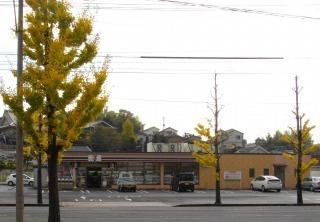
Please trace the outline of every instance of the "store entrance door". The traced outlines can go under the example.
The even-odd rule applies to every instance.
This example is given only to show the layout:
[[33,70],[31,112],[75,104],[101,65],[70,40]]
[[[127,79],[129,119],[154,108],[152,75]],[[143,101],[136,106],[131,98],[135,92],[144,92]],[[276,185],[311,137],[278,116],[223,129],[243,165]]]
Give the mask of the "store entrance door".
[[274,175],[279,178],[282,182],[283,186],[284,189],[285,187],[285,166],[281,166],[282,165],[278,166],[274,166]]
[[87,187],[90,188],[101,188],[101,176],[102,172],[101,171],[101,167],[88,167],[87,170]]

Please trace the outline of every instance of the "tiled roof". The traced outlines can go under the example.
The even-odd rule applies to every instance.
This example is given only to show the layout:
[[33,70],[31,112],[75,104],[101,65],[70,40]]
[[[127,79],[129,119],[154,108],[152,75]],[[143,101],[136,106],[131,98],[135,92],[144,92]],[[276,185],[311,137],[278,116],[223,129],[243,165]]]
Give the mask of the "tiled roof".
[[98,120],[100,121],[91,122],[87,124],[84,128],[86,128],[95,127],[96,125],[103,124],[109,127],[114,128],[116,127],[114,127],[108,123],[102,120]]
[[91,148],[87,146],[72,146],[71,148],[66,151],[70,152],[92,152]]

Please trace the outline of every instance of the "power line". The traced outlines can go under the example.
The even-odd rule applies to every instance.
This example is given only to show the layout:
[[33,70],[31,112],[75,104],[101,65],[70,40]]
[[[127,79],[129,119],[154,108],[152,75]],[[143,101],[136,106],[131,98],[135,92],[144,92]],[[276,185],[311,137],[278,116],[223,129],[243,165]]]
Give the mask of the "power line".
[[[254,9],[239,8],[212,4],[204,4],[188,2],[183,1],[165,0],[156,0],[156,1],[165,3],[172,3],[177,4],[181,6],[170,7],[170,5],[159,4],[133,3],[116,3],[94,2],[81,2],[75,1],[71,4],[73,8],[83,9],[106,10],[133,10],[131,11],[140,10],[165,11],[197,11],[206,9],[210,10],[211,9],[216,9],[224,11],[257,14],[264,15],[280,17],[297,19],[314,20],[320,20],[320,18],[316,17],[301,15],[273,12]],[[0,6],[11,7],[13,6],[8,1],[0,2]],[[280,6],[278,5],[272,5],[256,4],[256,6],[264,7],[265,6]],[[199,8],[190,8],[190,6],[195,7]],[[313,8],[315,6],[310,4]]]
[[190,60],[188,59],[195,60],[235,60],[270,60],[268,59],[274,60],[272,59],[277,60],[284,59],[284,57],[222,57],[224,56],[220,57],[198,56],[197,57],[193,56],[140,56],[140,58],[145,59],[177,59]]
[[318,17],[306,16],[302,15],[298,15],[282,13],[272,12],[259,10],[249,9],[239,8],[223,6],[211,4],[202,4],[182,1],[170,0],[158,0],[156,1],[167,2],[182,5],[196,7],[212,8],[221,10],[225,11],[238,12],[256,14],[272,16],[289,18],[302,19],[316,20],[320,20],[320,18]]
[[[151,71],[110,71],[107,73],[111,74],[115,74],[134,75],[147,75],[168,76],[212,76],[214,72],[207,71],[209,72],[199,72],[195,70],[193,72],[181,72],[183,71],[171,72]],[[270,72],[271,73],[263,72],[216,72],[220,75],[227,75],[225,76],[232,75],[238,75],[247,76],[245,75],[251,76],[255,75],[256,76],[269,76],[276,75],[274,76],[285,75],[294,75],[291,73],[284,73],[280,72],[276,73]],[[10,71],[14,69],[4,68],[0,68],[0,70],[5,71]],[[77,70],[73,72],[85,72],[89,70],[87,70]]]
[[[114,56],[110,55],[109,58],[125,58],[144,59],[181,59],[186,60],[184,59],[197,60],[270,60],[268,59],[275,60],[280,60],[285,58],[283,57],[258,57],[252,56],[254,57],[250,57],[242,56],[244,57],[238,56],[148,56],[150,55],[142,56],[132,56],[116,55]],[[13,56],[17,54],[13,53],[1,53],[0,51],[0,55],[4,55]],[[103,55],[99,54],[95,57],[106,57],[106,55]]]

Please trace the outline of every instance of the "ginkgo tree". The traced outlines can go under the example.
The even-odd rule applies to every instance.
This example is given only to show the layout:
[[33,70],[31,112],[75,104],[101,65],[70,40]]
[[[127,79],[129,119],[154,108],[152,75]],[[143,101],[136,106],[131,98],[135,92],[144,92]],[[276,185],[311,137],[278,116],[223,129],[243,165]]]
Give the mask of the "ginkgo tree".
[[303,156],[311,153],[317,150],[319,146],[310,144],[309,142],[311,138],[311,132],[316,126],[309,126],[309,120],[303,121],[305,114],[299,114],[299,94],[300,90],[298,86],[298,78],[296,75],[295,80],[295,88],[294,88],[296,100],[296,105],[294,113],[296,120],[296,128],[289,127],[290,132],[284,135],[282,139],[286,142],[290,144],[294,151],[293,155],[292,153],[287,153],[282,154],[295,163],[296,167],[296,179],[297,201],[298,206],[303,204],[302,187],[302,180],[303,174],[307,172],[311,167],[317,164],[318,160],[312,157],[308,162],[303,162]]
[[[26,28],[23,34],[24,46],[23,51],[26,65],[22,76],[22,92],[23,106],[15,93],[8,91],[2,93],[4,101],[22,122],[24,130],[34,144],[38,142],[43,143],[48,158],[49,196],[49,209],[48,222],[60,222],[60,215],[57,174],[57,166],[62,156],[63,151],[69,148],[79,135],[82,127],[97,117],[103,109],[107,101],[107,97],[104,93],[104,88],[107,77],[107,62],[98,68],[92,67],[83,69],[84,65],[91,63],[97,54],[98,36],[92,34],[92,18],[84,13],[76,18],[70,11],[70,6],[66,1],[52,0],[26,0],[26,3],[31,10],[26,16]],[[46,137],[42,136],[37,128],[38,122],[34,117],[35,113],[42,114],[43,126],[41,133],[45,131]]]
[[[315,144],[310,145],[309,143],[311,136],[311,132],[316,126],[309,126],[309,119],[303,123],[303,125],[299,131],[295,129],[290,127],[290,132],[283,135],[282,140],[290,144],[294,151],[294,153],[283,153],[283,155],[293,162],[296,166],[296,178],[297,200],[297,204],[303,204],[302,191],[302,179],[304,174],[309,171],[311,167],[316,165],[318,163],[318,159],[312,158],[307,161],[303,161],[303,156],[308,155],[316,151],[319,147]],[[300,124],[302,124],[302,118],[300,118]]]
[[33,160],[37,160],[37,204],[43,204],[42,191],[42,165],[47,162],[47,153],[46,155],[48,140],[48,134],[47,136],[44,122],[45,120],[39,109],[38,111],[24,117],[24,123],[23,127],[26,133],[25,138],[24,154],[25,158]]
[[220,184],[220,160],[221,154],[219,151],[219,147],[223,139],[223,131],[218,129],[219,118],[219,114],[220,110],[218,106],[218,99],[217,92],[218,94],[217,77],[217,73],[215,73],[214,78],[214,103],[213,108],[210,108],[212,112],[213,116],[213,121],[208,119],[208,128],[202,124],[198,124],[195,129],[197,133],[201,136],[202,140],[194,141],[195,146],[199,148],[199,151],[195,152],[192,154],[199,163],[199,164],[203,166],[214,167],[215,169],[215,180],[216,186],[215,205],[221,205]]

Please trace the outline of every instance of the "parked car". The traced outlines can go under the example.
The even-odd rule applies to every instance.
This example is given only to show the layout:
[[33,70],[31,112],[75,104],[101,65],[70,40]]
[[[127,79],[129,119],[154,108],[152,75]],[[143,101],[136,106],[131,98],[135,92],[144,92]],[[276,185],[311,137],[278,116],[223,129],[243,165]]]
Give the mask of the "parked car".
[[[11,174],[7,177],[6,181],[7,185],[12,186],[14,186],[16,183],[16,174]],[[29,185],[32,186],[34,182],[34,178],[31,177],[25,174],[23,174],[23,180],[25,185]]]
[[182,172],[178,174],[179,175],[173,177],[172,182],[172,190],[180,192],[183,192],[189,190],[192,192],[194,192],[194,183],[195,185],[194,178],[194,173],[190,172]]
[[318,189],[320,189],[320,177],[306,177],[308,178],[304,178],[302,184],[302,188],[307,190],[314,191]]
[[282,188],[282,181],[278,178],[274,176],[265,175],[261,175],[252,180],[250,186],[251,190],[260,190],[263,192],[267,191],[268,190],[275,190],[278,192],[280,192]]
[[122,171],[120,172],[119,173],[119,177],[117,181],[118,189],[119,192],[127,191],[131,191],[135,192],[136,190],[136,183],[133,176],[132,172]]
[[136,192],[136,183],[133,178],[127,177],[121,177],[123,178],[119,178],[117,182],[118,188],[118,190],[119,192],[130,191]]

